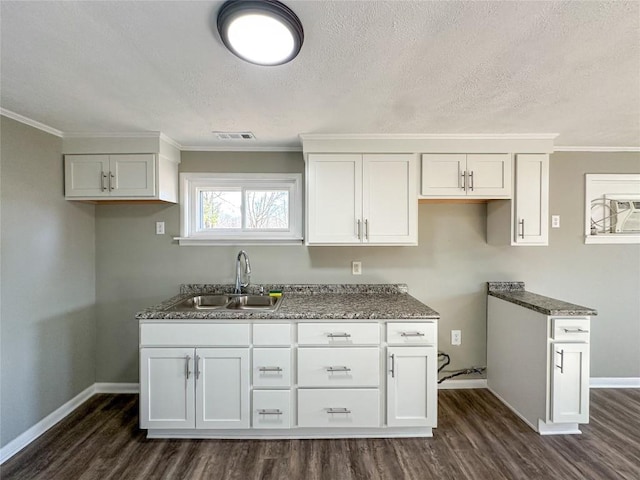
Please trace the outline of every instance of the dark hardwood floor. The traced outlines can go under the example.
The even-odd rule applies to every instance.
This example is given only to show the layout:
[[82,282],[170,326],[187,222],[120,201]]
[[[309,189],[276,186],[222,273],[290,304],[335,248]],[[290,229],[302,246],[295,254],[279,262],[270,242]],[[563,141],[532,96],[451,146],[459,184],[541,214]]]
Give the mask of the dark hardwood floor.
[[477,479],[486,480],[513,479],[623,479],[640,480],[640,389],[603,390],[591,390],[591,423],[582,427],[583,435],[541,437],[535,433],[486,390],[444,390],[439,392],[439,426],[431,439],[288,440],[282,441],[199,440],[148,440],[138,426],[138,395],[96,395],[56,426],[0,467],[0,476],[3,480],[20,479],[72,480],[77,479],[326,479],[334,480],[365,479]]

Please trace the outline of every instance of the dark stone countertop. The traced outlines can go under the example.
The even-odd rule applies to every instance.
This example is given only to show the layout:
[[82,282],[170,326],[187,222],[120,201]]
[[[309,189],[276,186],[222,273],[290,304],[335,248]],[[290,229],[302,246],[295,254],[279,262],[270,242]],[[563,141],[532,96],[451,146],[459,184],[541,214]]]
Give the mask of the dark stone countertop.
[[593,316],[597,315],[597,310],[591,308],[578,305],[526,291],[524,282],[488,282],[488,295],[504,300],[549,316]]
[[[194,295],[206,293],[230,293],[234,287],[230,285],[182,285],[181,294],[171,298],[166,301],[138,312],[136,316],[137,320],[154,319],[172,319],[202,320],[215,319],[288,320],[334,320],[399,319],[404,320],[439,319],[440,314],[407,293],[407,286],[403,284],[356,285],[347,283],[346,285],[263,285],[265,293],[275,289],[284,291],[282,302],[277,311],[200,310],[188,311],[166,311],[168,307]],[[256,294],[259,290],[260,285],[250,286],[248,293]]]

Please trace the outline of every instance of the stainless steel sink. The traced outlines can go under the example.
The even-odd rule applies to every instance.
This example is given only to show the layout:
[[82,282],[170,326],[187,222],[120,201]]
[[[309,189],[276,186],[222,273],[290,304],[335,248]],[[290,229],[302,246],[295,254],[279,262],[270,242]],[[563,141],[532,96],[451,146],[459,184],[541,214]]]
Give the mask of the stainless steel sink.
[[221,310],[225,309],[234,310],[251,310],[274,311],[280,306],[282,297],[274,297],[263,295],[246,295],[224,294],[207,294],[194,296],[183,300],[167,308],[166,311],[182,311],[205,310]]

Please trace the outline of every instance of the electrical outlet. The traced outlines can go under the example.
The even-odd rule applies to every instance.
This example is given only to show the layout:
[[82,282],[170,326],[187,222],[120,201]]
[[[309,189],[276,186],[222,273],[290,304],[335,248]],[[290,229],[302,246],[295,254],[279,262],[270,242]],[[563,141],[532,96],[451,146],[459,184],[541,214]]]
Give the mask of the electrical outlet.
[[551,227],[554,228],[560,228],[560,216],[558,215],[552,215],[552,220]]
[[451,330],[451,345],[457,346],[461,345],[461,330]]
[[352,275],[361,275],[362,273],[362,263],[359,261],[352,261]]
[[156,222],[156,234],[159,235],[164,235],[165,233],[165,222]]

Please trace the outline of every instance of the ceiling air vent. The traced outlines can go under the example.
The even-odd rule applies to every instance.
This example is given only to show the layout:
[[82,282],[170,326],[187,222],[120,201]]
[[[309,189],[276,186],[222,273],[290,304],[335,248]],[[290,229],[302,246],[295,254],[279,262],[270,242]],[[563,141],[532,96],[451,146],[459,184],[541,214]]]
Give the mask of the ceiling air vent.
[[213,133],[215,134],[218,140],[239,140],[243,141],[248,140],[255,140],[255,136],[250,132],[224,132],[214,131]]

